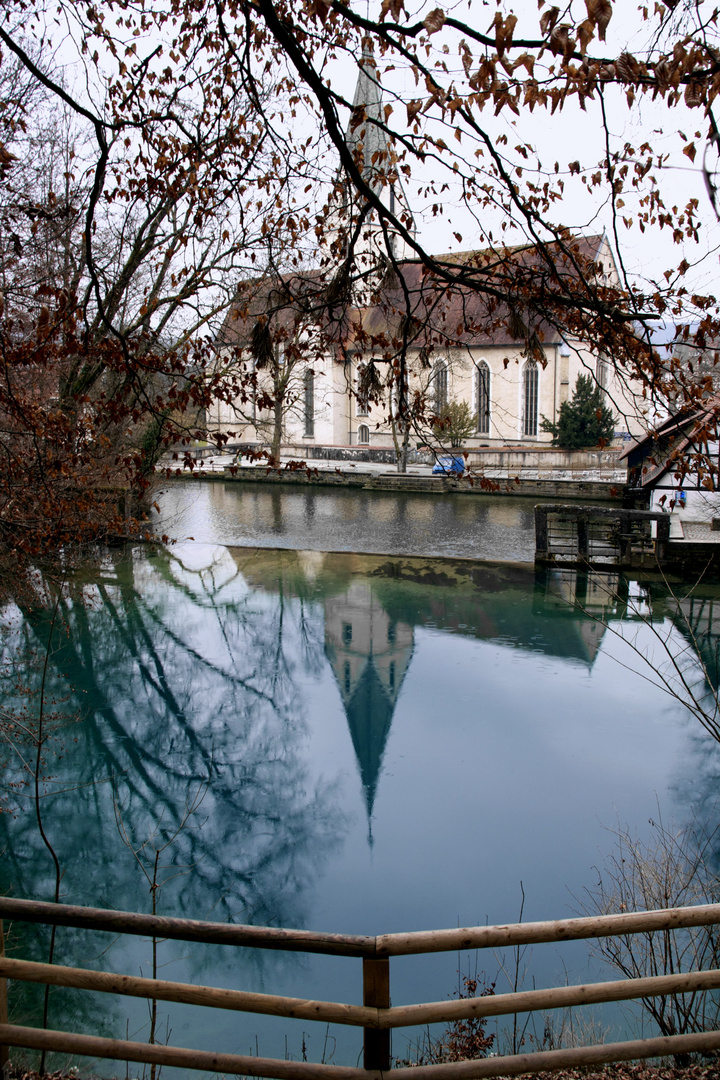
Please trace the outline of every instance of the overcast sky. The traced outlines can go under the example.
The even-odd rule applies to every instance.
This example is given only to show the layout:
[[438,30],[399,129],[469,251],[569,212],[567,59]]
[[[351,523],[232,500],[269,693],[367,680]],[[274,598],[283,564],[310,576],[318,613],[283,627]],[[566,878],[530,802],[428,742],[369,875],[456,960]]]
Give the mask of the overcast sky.
[[[614,150],[628,142],[635,145],[648,141],[656,152],[670,157],[660,172],[653,169],[661,183],[667,205],[685,206],[689,199],[697,197],[702,228],[701,242],[673,243],[669,230],[654,228],[642,234],[636,226],[629,230],[620,222],[619,239],[628,270],[642,277],[661,278],[665,270],[676,266],[684,256],[692,266],[687,279],[695,290],[717,292],[720,231],[707,193],[701,169],[707,126],[702,109],[690,110],[683,104],[669,110],[662,101],[638,100],[630,111],[623,92],[614,88],[606,92],[606,103]],[[568,171],[569,162],[577,160],[591,168],[604,160],[605,150],[599,102],[589,103],[584,113],[574,101],[554,117],[541,108],[516,118],[508,111],[496,118],[489,107],[481,117],[492,135],[507,134],[510,145],[525,141],[537,147],[541,165],[553,174],[556,160],[566,180],[566,196],[554,210],[554,221],[582,232],[612,232],[612,215],[602,193],[589,194]],[[450,187],[443,200],[445,217],[433,217],[429,210],[432,200],[417,191],[429,179],[441,175],[438,166],[414,167],[412,180],[406,186],[423,242],[436,252],[476,247],[478,230],[469,213],[463,208],[457,187]],[[604,55],[618,55],[624,48],[641,58],[647,49],[649,24],[645,23],[635,3],[616,3],[605,44],[594,41],[591,45]],[[499,5],[504,12],[514,11],[519,17],[515,36],[539,36],[538,0],[516,0]],[[468,2],[442,5],[483,32],[489,30],[496,8],[496,3]],[[419,96],[411,76],[400,68],[382,77],[388,100]],[[331,70],[333,86],[351,99],[357,74],[349,64],[335,64]],[[694,164],[684,154],[682,132],[689,139],[702,132]],[[411,19],[437,5],[433,2],[415,6],[406,0]],[[362,13],[379,11],[379,3],[353,0]],[[447,63],[451,71],[455,62],[459,78],[463,72],[452,47]],[[574,3],[580,18],[585,17],[585,4]],[[392,120],[400,122],[404,111],[397,106]],[[626,197],[626,213],[632,210],[633,195]],[[462,234],[461,244],[452,237],[454,230]],[[709,163],[717,162],[717,154],[709,154]]]

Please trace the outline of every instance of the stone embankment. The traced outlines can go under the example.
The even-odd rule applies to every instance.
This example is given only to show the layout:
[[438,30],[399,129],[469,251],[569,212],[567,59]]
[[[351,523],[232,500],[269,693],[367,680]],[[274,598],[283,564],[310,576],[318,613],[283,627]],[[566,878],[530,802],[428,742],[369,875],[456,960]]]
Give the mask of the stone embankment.
[[362,490],[473,494],[496,494],[565,500],[583,499],[616,501],[623,500],[626,472],[617,462],[618,450],[570,452],[549,448],[538,451],[508,447],[469,451],[466,461],[468,471],[464,476],[432,475],[434,456],[429,452],[414,452],[406,473],[398,473],[389,457],[392,451],[353,447],[330,447],[292,446],[284,448],[279,469],[270,469],[266,463],[227,453],[220,455],[205,451],[199,453],[193,469],[178,466],[178,461],[164,460],[159,468],[173,476],[234,481],[355,488]]

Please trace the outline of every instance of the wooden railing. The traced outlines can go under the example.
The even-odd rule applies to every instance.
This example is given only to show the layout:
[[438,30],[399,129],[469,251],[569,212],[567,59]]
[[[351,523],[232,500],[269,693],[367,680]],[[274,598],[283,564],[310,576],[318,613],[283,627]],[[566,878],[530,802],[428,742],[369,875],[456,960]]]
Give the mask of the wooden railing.
[[[459,1080],[592,1065],[616,1061],[720,1049],[720,1031],[716,1031],[432,1065],[391,1069],[390,1032],[396,1028],[699,991],[720,989],[720,969],[392,1007],[390,1001],[389,958],[444,951],[460,951],[673,930],[720,923],[720,904],[545,922],[371,936],[342,935],[195,921],[5,898],[0,898],[0,918],[134,935],[257,948],[357,957],[363,964],[363,1005],[357,1005],[277,996],[122,975],[4,957],[0,941],[0,1048],[14,1047],[281,1080],[377,1080],[388,1070],[396,1080]],[[260,1014],[363,1027],[364,1033],[364,1069],[217,1053],[11,1025],[7,1020],[5,989],[7,979]]]

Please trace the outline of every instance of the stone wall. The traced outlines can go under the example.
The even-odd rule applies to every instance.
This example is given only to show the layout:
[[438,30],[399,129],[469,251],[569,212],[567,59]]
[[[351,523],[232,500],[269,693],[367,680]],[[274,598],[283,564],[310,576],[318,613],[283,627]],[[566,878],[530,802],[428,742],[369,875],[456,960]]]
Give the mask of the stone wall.
[[[503,446],[469,450],[467,460],[468,467],[520,475],[526,471],[543,474],[584,472],[613,473],[619,470],[624,471],[624,464],[618,461],[622,448],[615,447],[602,450],[580,450],[570,451],[552,447],[532,448],[517,446]],[[345,462],[372,462],[396,465],[395,449],[369,446],[318,446],[300,443],[282,445],[282,456],[307,461],[317,460]],[[433,465],[437,456],[432,450],[410,451],[409,464]],[[257,445],[229,446],[226,450],[257,449]],[[462,450],[452,452],[461,454]]]
[[[441,476],[424,476],[391,472],[381,474],[357,471],[351,472],[306,469],[296,470],[273,470],[265,466],[245,466],[239,469],[225,469],[223,476],[198,478],[199,481],[216,480],[339,487],[384,491],[410,491],[434,493],[455,493],[469,495],[506,495],[560,499],[581,499],[623,501],[624,486],[601,480],[580,480],[524,479],[496,482],[489,488],[478,483],[470,484],[466,479]],[[182,478],[189,478],[186,472]]]

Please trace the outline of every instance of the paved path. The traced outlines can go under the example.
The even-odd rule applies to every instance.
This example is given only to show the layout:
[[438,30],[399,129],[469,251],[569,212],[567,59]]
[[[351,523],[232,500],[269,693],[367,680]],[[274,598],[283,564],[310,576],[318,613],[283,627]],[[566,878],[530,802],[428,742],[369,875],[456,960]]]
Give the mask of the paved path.
[[[506,480],[518,476],[530,480],[546,480],[604,481],[608,483],[625,484],[626,478],[626,469],[602,470],[554,470],[505,468],[500,469],[484,469],[481,474],[490,479]],[[379,475],[385,474],[398,475],[395,465],[385,462],[352,461],[332,459],[307,459],[306,464],[309,469],[321,472],[360,473]],[[266,463],[264,459],[259,458],[253,461],[245,458],[238,462],[234,455],[214,455],[198,460],[192,472],[221,473],[227,467],[235,465],[239,468],[262,468]],[[410,464],[407,469],[407,476],[432,476],[432,465]],[[188,474],[192,471],[180,463],[167,460],[157,468],[180,468]],[[281,469],[299,458],[286,455],[281,455]]]

